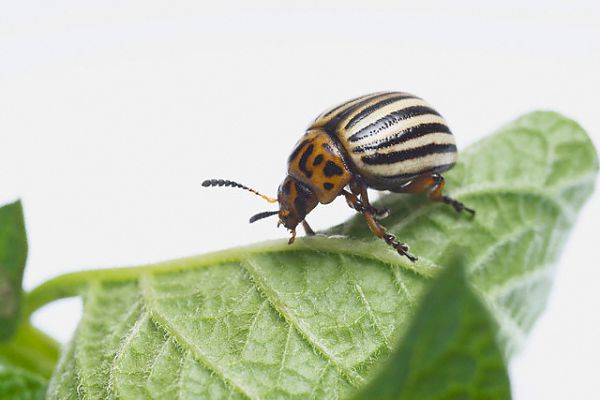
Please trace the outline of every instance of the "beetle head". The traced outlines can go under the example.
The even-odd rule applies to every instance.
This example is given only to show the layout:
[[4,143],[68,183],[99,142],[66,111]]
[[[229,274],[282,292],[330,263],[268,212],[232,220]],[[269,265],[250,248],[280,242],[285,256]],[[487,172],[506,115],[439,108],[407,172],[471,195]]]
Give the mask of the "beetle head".
[[201,185],[205,187],[214,187],[219,186],[240,188],[251,192],[261,197],[270,203],[279,203],[279,211],[267,211],[256,214],[249,219],[250,223],[278,214],[279,218],[278,226],[283,225],[292,232],[292,237],[290,243],[294,240],[296,226],[303,221],[306,215],[319,204],[316,194],[308,187],[290,175],[287,176],[279,187],[277,199],[266,196],[251,188],[234,181],[219,179],[213,179],[205,180]]
[[288,174],[278,189],[278,200],[280,208],[278,214],[280,224],[293,231],[299,223],[303,221],[306,215],[318,205],[318,200],[314,192],[308,187]]

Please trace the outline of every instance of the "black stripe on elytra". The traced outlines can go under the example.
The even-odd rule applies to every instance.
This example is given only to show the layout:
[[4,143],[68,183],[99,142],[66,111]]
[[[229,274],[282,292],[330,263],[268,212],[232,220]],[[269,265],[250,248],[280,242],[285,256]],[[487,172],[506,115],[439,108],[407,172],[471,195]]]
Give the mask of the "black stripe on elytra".
[[323,113],[322,118],[325,118],[338,111],[352,101],[356,100],[357,99],[353,99],[353,100],[342,103],[337,106],[336,106],[324,114]]
[[312,175],[312,172],[306,169],[306,164],[308,159],[312,153],[314,149],[314,144],[310,144],[306,149],[302,155],[299,161],[299,168],[309,179]]
[[342,103],[337,106],[336,106],[324,114],[323,114],[322,118],[327,117],[336,112],[350,103],[357,101],[364,98],[370,97],[374,95],[372,92],[371,94],[363,95]]
[[387,128],[403,120],[414,117],[427,114],[432,114],[440,116],[438,112],[431,108],[426,106],[413,106],[392,112],[384,117],[365,127],[348,138],[349,142],[354,142],[376,134],[382,130]]
[[400,100],[412,98],[416,98],[415,96],[408,94],[403,94],[395,96],[382,100],[372,105],[367,107],[363,110],[358,113],[350,119],[350,121],[346,124],[345,129],[350,129],[359,122],[372,113],[380,109],[381,108]]
[[331,154],[335,155],[335,152],[331,145],[328,143],[323,143],[322,146],[325,150],[327,150],[329,154]]
[[355,104],[347,108],[334,117],[325,127],[326,131],[327,131],[331,134],[335,135],[335,133],[339,128],[339,123],[356,110],[359,109],[375,99],[390,94],[388,93],[382,93],[371,97],[367,96],[362,100]]
[[374,154],[361,157],[361,159],[365,164],[372,165],[390,164],[402,161],[424,157],[432,154],[456,152],[457,148],[454,144],[444,144],[432,143],[430,144],[410,149],[382,154]]
[[322,163],[324,158],[322,154],[318,154],[314,159],[312,164],[314,165],[312,166],[317,166],[321,164]]
[[289,157],[288,160],[289,163],[296,159],[296,158],[302,150],[310,141],[311,140],[303,140],[302,142],[298,144],[298,145],[293,151]]
[[327,162],[323,170],[326,177],[331,177],[335,175],[343,175],[344,171],[342,168],[335,163],[331,161],[327,161]]
[[357,147],[352,150],[355,153],[359,153],[371,150],[376,150],[389,147],[415,139],[433,133],[442,133],[451,134],[451,132],[447,126],[448,125],[437,123],[428,123],[411,127],[399,132],[392,137],[373,142],[363,145]]

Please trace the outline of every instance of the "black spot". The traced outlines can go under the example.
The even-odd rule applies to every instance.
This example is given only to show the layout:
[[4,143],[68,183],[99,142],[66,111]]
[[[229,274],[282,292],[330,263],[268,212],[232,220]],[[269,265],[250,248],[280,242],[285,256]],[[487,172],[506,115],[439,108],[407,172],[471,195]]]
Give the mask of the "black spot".
[[335,175],[342,175],[344,174],[344,170],[332,161],[327,161],[327,162],[323,170],[326,177],[331,177]]
[[327,182],[323,184],[323,185],[326,190],[329,190],[333,189],[334,185],[334,184]]
[[305,145],[309,143],[309,140],[303,140],[302,142],[298,144],[298,145],[293,151],[291,155],[289,156],[288,161],[288,162],[292,162],[298,155],[301,152]]
[[323,162],[323,158],[324,158],[322,154],[319,154],[313,161],[313,166],[317,166],[321,164]]
[[310,144],[302,155],[299,162],[299,167],[302,172],[309,178],[312,176],[312,172],[306,169],[306,164],[309,157],[312,153],[314,148],[314,144]]

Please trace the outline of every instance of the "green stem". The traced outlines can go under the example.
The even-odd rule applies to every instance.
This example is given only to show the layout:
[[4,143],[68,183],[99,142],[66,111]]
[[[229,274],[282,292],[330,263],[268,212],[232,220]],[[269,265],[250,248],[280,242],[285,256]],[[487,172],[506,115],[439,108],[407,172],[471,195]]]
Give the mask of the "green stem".
[[420,275],[431,277],[439,267],[434,263],[426,259],[419,259],[415,264],[398,255],[395,251],[385,247],[380,241],[363,241],[317,235],[318,236],[299,238],[293,246],[288,246],[287,241],[281,240],[270,241],[206,254],[161,262],[141,266],[91,270],[70,273],[59,276],[43,283],[28,293],[24,310],[24,316],[29,317],[34,311],[47,304],[58,299],[80,295],[90,282],[105,282],[137,280],[142,274],[150,273],[154,274],[171,273],[205,267],[212,265],[246,260],[257,253],[286,252],[309,250],[327,253],[343,253],[355,256],[370,258],[392,265],[398,265]]
[[0,361],[5,360],[15,366],[22,368],[27,371],[35,373],[49,379],[53,371],[59,356],[59,343],[43,332],[32,326],[28,323],[22,323],[19,328],[13,340],[7,343],[0,343]]

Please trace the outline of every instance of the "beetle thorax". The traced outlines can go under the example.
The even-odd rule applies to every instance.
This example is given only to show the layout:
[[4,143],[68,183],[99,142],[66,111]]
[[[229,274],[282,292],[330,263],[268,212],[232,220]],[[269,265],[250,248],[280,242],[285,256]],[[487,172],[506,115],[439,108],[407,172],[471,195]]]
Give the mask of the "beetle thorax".
[[288,174],[311,189],[315,194],[320,203],[327,204],[334,200],[351,180],[352,176],[334,140],[322,129],[311,129],[299,140],[288,160]]

